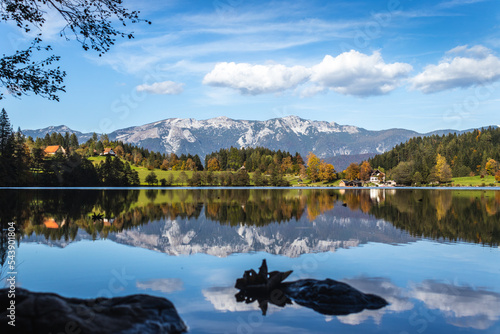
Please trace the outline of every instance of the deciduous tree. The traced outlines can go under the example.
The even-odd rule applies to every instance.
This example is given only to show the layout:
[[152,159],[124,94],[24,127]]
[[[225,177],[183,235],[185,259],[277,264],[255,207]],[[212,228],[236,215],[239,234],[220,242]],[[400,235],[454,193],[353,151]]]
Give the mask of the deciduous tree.
[[211,158],[208,162],[207,166],[207,170],[210,171],[219,171],[220,169],[219,160],[218,162],[217,158]]
[[155,172],[151,172],[146,176],[145,181],[149,185],[157,184],[158,182],[157,176]]
[[307,157],[307,174],[309,178],[311,181],[316,182],[320,180],[319,173],[320,160],[314,153],[310,152],[309,153]]
[[355,180],[359,179],[360,171],[359,165],[356,163],[351,163],[345,171],[345,177],[350,180]]
[[498,166],[497,162],[493,159],[489,159],[486,163],[485,165],[485,169],[489,176],[490,175],[495,175],[496,171],[498,167],[496,166]]
[[319,168],[319,176],[320,180],[324,181],[329,182],[333,181],[335,178],[335,171],[334,166],[323,161],[321,161]]
[[451,169],[449,165],[447,164],[446,159],[445,157],[439,154],[437,154],[435,168],[436,166],[436,172],[440,183],[441,182],[450,182],[452,177]]
[[392,176],[396,183],[406,185],[410,185],[412,181],[414,163],[413,164],[413,161],[409,162],[401,162],[394,168],[392,172]]
[[360,168],[360,172],[359,176],[360,180],[367,181],[370,179],[370,176],[372,172],[372,168],[369,162],[368,161],[364,161],[361,165]]
[[[29,47],[24,50],[18,50],[12,55],[3,55],[0,59],[0,85],[10,93],[17,97],[31,93],[53,100],[59,100],[58,93],[64,91],[63,81],[66,73],[58,67],[52,67],[53,63],[59,61],[61,57],[53,55],[38,57],[39,51],[51,51],[51,45],[43,45],[43,33],[41,29],[46,23],[50,12],[67,23],[58,34],[67,40],[71,37],[78,41],[85,51],[91,49],[96,51],[101,55],[107,52],[115,42],[116,36],[122,37],[133,38],[133,34],[123,32],[114,27],[116,23],[123,26],[129,22],[134,23],[140,21],[151,22],[139,19],[139,12],[129,11],[122,6],[122,0],[25,0],[21,1],[7,0],[0,0],[0,21],[15,23],[18,28],[27,33],[36,28],[38,32]],[[0,100],[4,95],[0,93]]]

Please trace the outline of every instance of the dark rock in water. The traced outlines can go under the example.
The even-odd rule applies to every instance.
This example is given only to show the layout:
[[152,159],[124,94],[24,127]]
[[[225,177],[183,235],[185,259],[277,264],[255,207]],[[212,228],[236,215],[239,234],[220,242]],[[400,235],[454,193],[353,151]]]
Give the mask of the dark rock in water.
[[384,299],[378,296],[370,294],[365,294],[347,284],[330,279],[322,280],[306,279],[293,282],[283,282],[293,271],[282,272],[276,271],[268,272],[266,260],[263,261],[258,274],[252,269],[245,271],[242,278],[237,279],[235,286],[240,291],[235,295],[237,302],[253,303],[257,301],[261,310],[263,315],[267,314],[268,303],[281,307],[292,304],[292,300],[298,304],[312,309],[320,313],[328,315],[346,315],[360,312],[365,309],[379,309],[389,304]]
[[323,280],[305,279],[293,282],[282,283],[285,294],[298,304],[312,309],[322,314],[329,315],[344,315],[361,312],[365,309],[379,309],[389,304],[381,297],[371,294],[365,294],[358,290],[347,284],[330,279]]
[[122,297],[89,299],[66,298],[52,293],[37,293],[16,287],[15,300],[16,327],[8,326],[7,308],[10,304],[7,289],[0,289],[0,323],[1,333],[13,332],[20,333],[118,333],[126,334],[141,333],[183,333],[187,331],[187,327],[179,316],[173,304],[168,300],[164,298],[141,294]]

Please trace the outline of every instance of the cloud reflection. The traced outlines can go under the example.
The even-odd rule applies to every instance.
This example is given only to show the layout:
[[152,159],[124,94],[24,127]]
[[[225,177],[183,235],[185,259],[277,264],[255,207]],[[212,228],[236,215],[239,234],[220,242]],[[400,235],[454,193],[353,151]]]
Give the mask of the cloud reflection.
[[136,281],[136,287],[143,290],[147,290],[148,289],[165,293],[172,293],[178,291],[183,291],[183,281],[179,279],[175,278],[166,278],[164,279],[154,279],[146,281]]
[[233,312],[250,311],[259,310],[258,303],[253,303],[249,304],[243,303],[238,303],[234,297],[238,290],[232,287],[215,287],[211,288],[202,290],[202,293],[206,300],[212,304],[216,310],[223,312]]
[[358,325],[372,318],[376,324],[380,324],[383,315],[389,312],[398,313],[413,309],[414,305],[409,299],[404,291],[389,280],[390,279],[378,277],[374,278],[364,277],[358,277],[360,278],[346,279],[342,281],[365,293],[369,293],[377,295],[385,299],[389,304],[389,305],[378,310],[365,310],[362,312],[345,316],[341,316],[337,317],[339,321],[345,324]]
[[465,327],[484,330],[490,327],[500,319],[500,294],[495,292],[489,291],[483,288],[475,288],[467,286],[460,286],[438,282],[431,280],[427,280],[413,287],[411,292],[411,296],[424,302],[428,309],[441,311],[444,315],[445,319],[451,324],[458,327]]
[[[237,302],[235,296],[239,290],[232,287],[213,287],[211,288],[202,290],[203,295],[207,301],[208,301],[213,305],[216,310],[223,312],[233,312],[256,311],[261,312],[259,305],[257,302],[247,304],[243,302]],[[279,311],[283,310],[283,308],[277,307],[271,304],[269,304],[268,314]],[[303,308],[296,304],[291,305],[287,305],[287,308]]]

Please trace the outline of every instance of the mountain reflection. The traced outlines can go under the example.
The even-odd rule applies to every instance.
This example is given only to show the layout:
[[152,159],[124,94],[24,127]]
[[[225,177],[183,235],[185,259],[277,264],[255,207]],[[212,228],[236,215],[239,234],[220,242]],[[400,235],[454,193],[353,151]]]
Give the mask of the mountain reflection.
[[[408,242],[417,236],[452,241],[464,241],[496,246],[500,240],[500,191],[433,190],[425,189],[365,189],[348,190],[326,189],[224,189],[119,190],[0,190],[0,224],[4,229],[11,220],[15,222],[18,229],[18,241],[42,237],[47,241],[65,243],[81,238],[107,238],[126,240],[126,230],[131,238],[133,233],[161,233],[157,239],[169,234],[173,238],[180,238],[178,244],[186,244],[186,240],[207,244],[207,239],[215,239],[213,246],[221,247],[239,244],[236,239],[253,239],[253,245],[239,251],[263,250],[274,252],[272,248],[295,244],[297,253],[288,254],[294,256],[303,252],[332,250],[338,247],[354,246],[361,242]],[[6,234],[2,233],[2,256],[5,256]],[[405,234],[397,233],[398,229],[409,233]]]

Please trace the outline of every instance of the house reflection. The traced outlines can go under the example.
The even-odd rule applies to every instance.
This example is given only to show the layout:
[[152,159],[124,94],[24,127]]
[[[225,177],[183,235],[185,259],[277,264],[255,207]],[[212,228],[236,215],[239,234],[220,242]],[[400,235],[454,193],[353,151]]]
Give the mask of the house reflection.
[[62,227],[66,224],[66,220],[64,218],[60,224],[58,224],[54,218],[45,218],[43,224],[46,228],[51,229],[58,229]]

